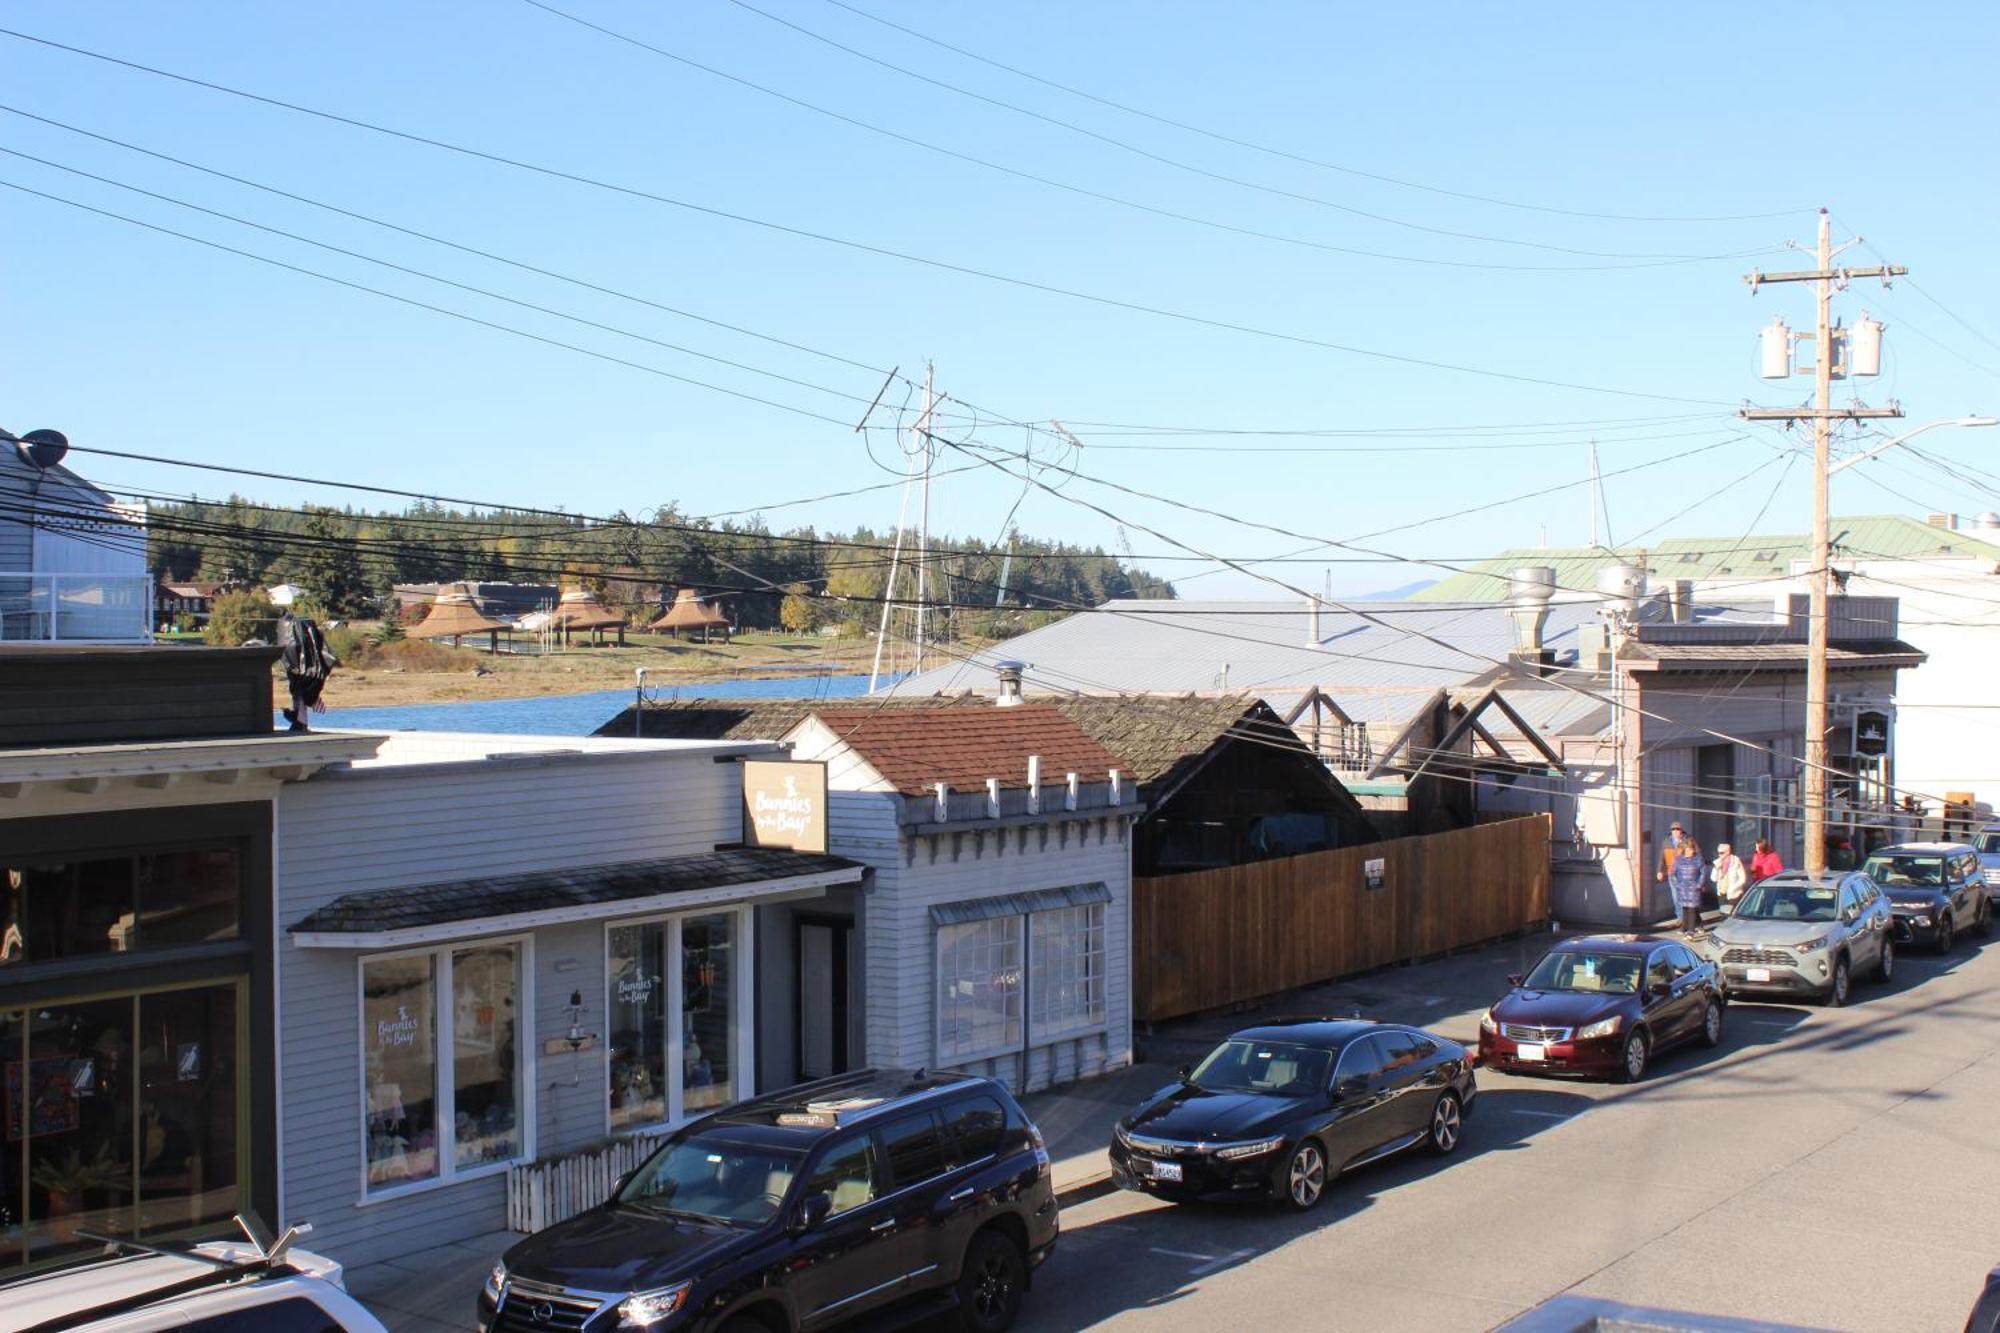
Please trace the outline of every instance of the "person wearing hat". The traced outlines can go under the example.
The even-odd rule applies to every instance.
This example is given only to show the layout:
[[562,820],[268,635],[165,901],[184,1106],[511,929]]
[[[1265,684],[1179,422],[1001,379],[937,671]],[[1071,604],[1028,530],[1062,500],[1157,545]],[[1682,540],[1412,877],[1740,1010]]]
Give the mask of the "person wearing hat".
[[1671,825],[1668,844],[1663,850],[1656,880],[1669,886],[1679,913],[1681,929],[1691,932],[1699,928],[1701,897],[1707,869],[1701,850],[1678,820]]

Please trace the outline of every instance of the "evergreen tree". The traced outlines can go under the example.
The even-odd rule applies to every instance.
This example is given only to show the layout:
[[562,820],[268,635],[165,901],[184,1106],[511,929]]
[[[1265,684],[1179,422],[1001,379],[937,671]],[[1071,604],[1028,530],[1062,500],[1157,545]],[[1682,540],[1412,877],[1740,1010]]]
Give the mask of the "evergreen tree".
[[353,537],[346,532],[348,525],[336,511],[314,507],[307,510],[302,535],[305,540],[297,558],[298,580],[329,617],[352,618],[368,613],[372,601],[368,578]]

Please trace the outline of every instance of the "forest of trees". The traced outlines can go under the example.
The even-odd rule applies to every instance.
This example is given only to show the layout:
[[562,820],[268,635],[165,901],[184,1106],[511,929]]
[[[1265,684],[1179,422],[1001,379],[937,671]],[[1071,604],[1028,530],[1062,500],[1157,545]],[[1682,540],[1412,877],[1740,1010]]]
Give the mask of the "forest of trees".
[[[641,520],[618,515],[604,521],[459,511],[424,502],[395,513],[307,506],[285,510],[233,497],[226,501],[154,505],[149,514],[151,559],[158,578],[261,587],[287,581],[305,588],[323,614],[354,619],[377,614],[394,584],[470,580],[582,585],[638,618],[687,586],[720,603],[741,628],[861,628],[879,615],[896,534],[862,529],[842,534],[682,519],[671,507]],[[1113,597],[1173,597],[1172,586],[1102,551],[1015,535],[1002,544],[934,536],[929,567],[930,600],[947,605],[941,631],[995,637]],[[915,596],[908,541],[895,595]]]

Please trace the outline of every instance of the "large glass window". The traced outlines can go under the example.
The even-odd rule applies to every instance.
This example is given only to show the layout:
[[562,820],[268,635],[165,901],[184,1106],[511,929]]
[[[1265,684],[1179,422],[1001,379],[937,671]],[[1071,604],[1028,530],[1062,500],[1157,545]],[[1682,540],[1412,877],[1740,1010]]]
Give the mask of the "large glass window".
[[434,1011],[434,955],[369,960],[363,964],[363,1051],[367,1182],[371,1188],[429,1179],[438,1175],[437,1071]]
[[1018,1047],[1021,1043],[1023,1014],[1022,917],[1017,915],[939,926],[937,943],[939,986],[937,1044],[939,1060],[971,1059]]
[[78,860],[0,862],[0,967],[237,939],[241,928],[241,853],[231,846],[174,852]]
[[607,1008],[610,1037],[609,1088],[610,1125],[615,1132],[655,1126],[705,1114],[746,1096],[744,1008],[747,999],[749,926],[747,912],[734,909],[679,918],[619,924],[607,928]]
[[1105,944],[1104,903],[1095,903],[1032,913],[1028,918],[1031,943],[1030,974],[1033,1038],[1044,1042],[1067,1033],[1103,1026],[1105,1019]]
[[522,1158],[528,1152],[521,1053],[522,944],[506,942],[368,959],[363,962],[364,1105],[366,1178],[370,1189],[393,1188]]
[[669,1117],[666,1059],[667,1035],[666,930],[658,925],[620,925],[608,931],[610,1123],[614,1131],[665,1123]]
[[88,1247],[81,1233],[158,1235],[222,1219],[246,1206],[247,1192],[241,1152],[246,1094],[240,1058],[244,1018],[240,982],[229,982],[0,1011],[0,1269]]

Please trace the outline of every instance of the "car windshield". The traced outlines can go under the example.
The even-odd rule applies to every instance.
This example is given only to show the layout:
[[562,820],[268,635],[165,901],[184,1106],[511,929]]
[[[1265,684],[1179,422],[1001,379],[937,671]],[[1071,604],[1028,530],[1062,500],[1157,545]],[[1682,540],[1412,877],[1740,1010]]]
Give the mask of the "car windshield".
[[1865,872],[1880,885],[1890,888],[1908,886],[1937,886],[1943,881],[1944,858],[1937,856],[1897,856],[1871,856],[1864,868]]
[[1981,832],[1975,837],[1975,849],[1982,854],[1993,854],[2000,853],[2000,831]]
[[1642,960],[1634,955],[1589,952],[1578,950],[1562,950],[1547,954],[1526,979],[1524,987],[1541,990],[1604,992],[1626,994],[1636,993],[1642,969]]
[[1322,1049],[1286,1043],[1258,1042],[1232,1037],[1214,1049],[1191,1074],[1189,1081],[1203,1090],[1298,1096],[1328,1088],[1331,1053]]
[[1766,882],[1750,889],[1738,904],[1733,914],[1735,918],[1757,920],[1795,920],[1807,922],[1830,922],[1836,920],[1838,897],[1834,887],[1804,883],[1775,883]]
[[616,1197],[620,1204],[736,1225],[760,1225],[776,1217],[802,1161],[801,1154],[767,1144],[741,1142],[716,1129],[673,1138],[635,1172]]

